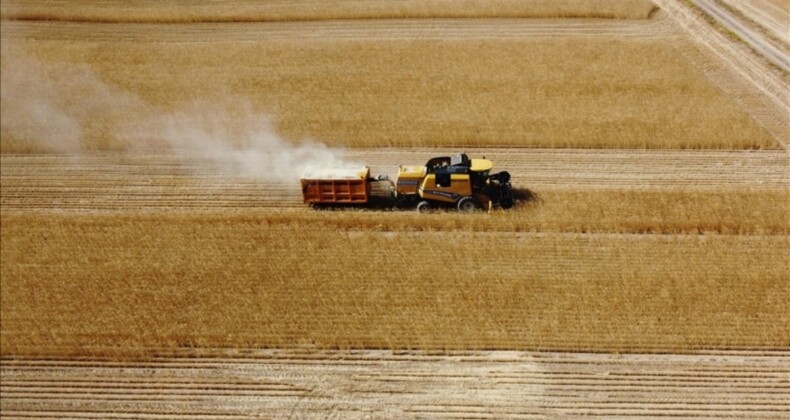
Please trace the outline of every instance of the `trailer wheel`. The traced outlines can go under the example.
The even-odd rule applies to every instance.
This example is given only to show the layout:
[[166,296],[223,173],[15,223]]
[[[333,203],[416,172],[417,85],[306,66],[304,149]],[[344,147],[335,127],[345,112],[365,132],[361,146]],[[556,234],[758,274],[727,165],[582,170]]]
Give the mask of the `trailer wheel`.
[[465,196],[460,199],[457,204],[457,207],[460,212],[464,212],[469,213],[473,212],[480,208],[480,205],[477,199],[471,196]]
[[435,208],[433,204],[427,201],[420,201],[417,205],[416,210],[417,208],[417,212],[421,213],[425,213],[432,212]]

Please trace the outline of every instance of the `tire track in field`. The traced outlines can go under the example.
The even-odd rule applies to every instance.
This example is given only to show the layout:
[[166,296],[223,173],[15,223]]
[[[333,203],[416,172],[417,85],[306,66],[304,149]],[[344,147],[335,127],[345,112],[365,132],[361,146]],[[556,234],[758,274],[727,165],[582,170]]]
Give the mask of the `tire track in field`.
[[761,1],[745,0],[722,0],[728,5],[732,7],[757,24],[769,32],[769,34],[782,42],[787,46],[790,46],[790,4],[785,0],[765,0]]
[[[102,153],[78,155],[0,155],[0,204],[3,211],[28,210],[107,210],[278,207],[303,207],[298,179],[291,182],[270,182],[232,169],[232,163],[187,158],[165,152],[156,154],[130,153]],[[494,161],[496,170],[508,170],[513,177],[513,186],[537,191],[551,189],[651,189],[790,188],[790,158],[782,151],[702,151],[507,149],[475,149],[466,151],[473,156],[484,156]],[[394,178],[398,164],[424,164],[430,157],[453,154],[451,149],[349,149],[345,154],[350,160],[364,162],[372,167],[373,174],[389,174]]]
[[787,56],[786,52],[770,42],[760,33],[754,30],[746,24],[742,22],[735,16],[719,4],[710,0],[694,0],[694,3],[707,14],[724,26],[738,35],[745,42],[766,59],[786,72],[790,71],[790,61]]
[[431,417],[517,418],[577,416],[719,418],[786,418],[790,413],[789,387],[790,356],[788,352],[706,352],[690,355],[625,355],[518,352],[465,352],[437,355],[415,352],[369,351],[230,350],[192,349],[190,353],[166,351],[160,356],[146,360],[126,362],[83,359],[5,359],[1,361],[0,414],[5,417],[68,418],[247,418],[263,416],[309,418],[335,415],[341,418],[392,417]]

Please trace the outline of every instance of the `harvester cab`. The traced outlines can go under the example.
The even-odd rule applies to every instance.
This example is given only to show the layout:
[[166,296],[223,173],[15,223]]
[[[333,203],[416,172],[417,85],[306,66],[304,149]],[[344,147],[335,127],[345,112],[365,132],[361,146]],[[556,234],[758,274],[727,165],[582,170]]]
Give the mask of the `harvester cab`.
[[395,187],[395,195],[399,203],[406,205],[416,203],[418,211],[427,211],[440,206],[454,206],[460,211],[470,212],[480,208],[489,208],[493,207],[510,208],[513,204],[512,190],[510,182],[510,175],[506,172],[490,174],[494,164],[488,159],[470,159],[465,153],[452,156],[431,158],[424,166],[400,166]]

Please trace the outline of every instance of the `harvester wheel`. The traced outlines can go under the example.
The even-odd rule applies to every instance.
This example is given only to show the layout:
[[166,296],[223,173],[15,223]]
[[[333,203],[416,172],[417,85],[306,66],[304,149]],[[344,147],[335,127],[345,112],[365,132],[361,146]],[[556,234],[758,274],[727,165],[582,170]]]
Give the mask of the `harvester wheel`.
[[457,204],[457,207],[459,211],[468,213],[473,212],[480,208],[480,205],[477,199],[471,196],[465,196],[460,199]]
[[435,209],[433,204],[428,201],[420,201],[417,205],[417,211],[421,213],[425,213],[433,211]]

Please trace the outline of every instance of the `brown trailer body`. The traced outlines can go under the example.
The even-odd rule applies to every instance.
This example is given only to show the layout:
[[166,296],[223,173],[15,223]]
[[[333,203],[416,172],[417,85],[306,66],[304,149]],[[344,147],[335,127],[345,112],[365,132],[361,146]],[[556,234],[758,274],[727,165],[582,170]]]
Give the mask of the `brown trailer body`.
[[371,184],[369,179],[370,171],[367,166],[357,172],[341,171],[323,171],[305,175],[301,180],[304,203],[311,204],[363,204],[369,201],[371,190]]

